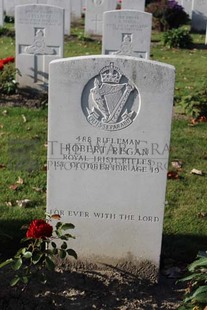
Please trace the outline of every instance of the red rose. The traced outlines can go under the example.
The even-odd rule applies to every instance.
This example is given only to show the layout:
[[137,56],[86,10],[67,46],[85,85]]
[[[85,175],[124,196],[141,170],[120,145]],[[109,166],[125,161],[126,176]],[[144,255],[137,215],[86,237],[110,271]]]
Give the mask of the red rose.
[[26,233],[26,237],[29,238],[39,239],[40,238],[44,239],[47,237],[51,237],[53,231],[53,227],[44,220],[40,219],[38,220],[34,220],[30,225]]

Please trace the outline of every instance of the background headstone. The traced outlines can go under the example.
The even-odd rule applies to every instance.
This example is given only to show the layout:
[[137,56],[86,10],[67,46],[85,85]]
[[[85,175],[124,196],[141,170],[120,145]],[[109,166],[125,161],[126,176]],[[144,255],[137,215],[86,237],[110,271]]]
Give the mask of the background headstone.
[[48,149],[48,171],[47,212],[60,215],[63,222],[72,222],[76,227],[74,233],[76,239],[70,242],[70,246],[76,250],[80,260],[84,259],[97,263],[120,264],[125,267],[135,265],[130,271],[136,273],[140,263],[155,273],[154,266],[158,269],[160,254],[168,161],[171,121],[173,102],[175,72],[172,66],[133,57],[103,56],[76,57],[52,62],[50,66]]
[[73,22],[79,20],[81,18],[82,10],[82,0],[71,0],[71,19]]
[[64,26],[64,10],[58,7],[45,5],[37,5],[26,5],[16,6],[15,11],[16,48],[16,67],[20,73],[16,77],[20,87],[30,87],[39,90],[46,90],[48,83],[48,73],[50,61],[64,57],[63,56],[63,44],[64,36],[63,32]]
[[189,15],[190,19],[192,16],[192,3],[193,5],[192,1],[194,0],[181,0],[181,3],[180,3],[183,7],[185,12]]
[[86,0],[85,24],[85,34],[88,35],[102,35],[103,17],[103,13],[106,11],[115,10],[117,5],[116,0]]
[[122,0],[122,9],[131,9],[143,11],[145,10],[145,0]]
[[61,7],[62,8],[64,9],[64,32],[66,35],[70,35],[71,21],[71,0],[37,0],[37,3],[40,4],[44,4]]
[[32,4],[44,4],[49,5],[56,6],[60,7],[64,9],[64,33],[68,35],[70,35],[70,31],[71,17],[70,18],[71,12],[71,5],[70,1],[72,0],[15,0],[15,5]]
[[15,0],[4,0],[4,9],[6,13],[7,17],[8,16],[14,17],[15,5]]
[[3,26],[4,22],[4,4],[3,0],[0,0],[0,26]]
[[205,0],[193,0],[192,11],[192,21],[191,26],[192,30],[200,32],[204,32],[206,31],[207,15],[207,1]]
[[114,11],[104,12],[103,27],[102,50],[102,54],[111,54],[133,56],[148,59],[150,55],[151,32],[152,26],[152,14],[134,10],[118,10]]

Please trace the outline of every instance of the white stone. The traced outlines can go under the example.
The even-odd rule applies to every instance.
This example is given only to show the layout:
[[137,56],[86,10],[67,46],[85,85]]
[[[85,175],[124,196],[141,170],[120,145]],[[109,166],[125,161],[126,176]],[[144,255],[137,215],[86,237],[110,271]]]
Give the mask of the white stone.
[[148,59],[150,55],[151,32],[152,26],[152,14],[134,10],[118,10],[114,11],[104,12],[103,27],[102,50],[102,54],[111,54],[133,56]]
[[4,24],[4,4],[3,0],[0,0],[0,26],[2,27]]
[[143,11],[145,10],[145,0],[122,0],[122,9],[131,9]]
[[207,44],[207,23],[206,25],[206,33],[205,40],[205,44]]
[[53,6],[33,4],[35,5],[26,5],[16,6],[15,11],[16,48],[16,67],[19,71],[16,77],[20,87],[30,87],[37,90],[46,90],[48,85],[48,73],[50,61],[64,57],[63,56],[63,47],[64,35],[63,31],[64,27],[63,20],[64,22],[64,10],[61,8]]
[[192,0],[181,0],[181,5],[183,6],[184,10],[189,16],[191,19],[192,15]]
[[70,1],[72,0],[15,0],[15,5],[32,4],[44,4],[48,5],[57,6],[62,8],[65,10],[64,17],[65,22],[64,23],[64,33],[68,35],[70,35],[70,31],[71,17],[70,19],[71,11],[71,5]]
[[88,35],[102,35],[103,13],[106,11],[115,10],[116,8],[116,0],[86,0],[85,24],[85,34]]
[[204,32],[206,31],[207,15],[207,1],[205,0],[193,0],[192,11],[192,21],[191,26],[192,30],[200,32]]
[[51,215],[60,213],[61,221],[74,223],[75,227],[74,234],[77,239],[70,241],[70,246],[76,250],[80,260],[86,259],[92,262],[114,264],[125,261],[136,265],[141,261],[149,261],[158,268],[160,255],[167,172],[171,121],[173,102],[175,70],[173,66],[133,57],[101,55],[97,56],[77,57],[51,62],[50,67],[48,149],[48,175],[47,210]]
[[4,8],[7,16],[15,17],[14,16],[15,4],[15,0],[4,0]]
[[81,18],[82,10],[82,0],[71,0],[71,19],[73,22],[79,20]]

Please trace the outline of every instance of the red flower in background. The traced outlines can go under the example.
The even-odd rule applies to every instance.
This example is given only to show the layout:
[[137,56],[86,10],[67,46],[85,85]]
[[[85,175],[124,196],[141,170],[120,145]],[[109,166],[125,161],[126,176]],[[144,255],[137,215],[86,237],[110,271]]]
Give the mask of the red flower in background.
[[12,56],[9,56],[9,57],[2,59],[0,59],[0,70],[1,72],[4,68],[4,65],[9,63],[12,62],[12,64],[15,60],[16,59]]
[[39,238],[44,239],[52,236],[53,228],[50,224],[49,224],[44,220],[40,219],[38,220],[33,220],[28,229],[26,233],[26,237],[28,238],[41,239]]
[[9,57],[2,59],[3,63],[6,64],[10,62],[14,62],[15,58],[13,56],[9,56]]

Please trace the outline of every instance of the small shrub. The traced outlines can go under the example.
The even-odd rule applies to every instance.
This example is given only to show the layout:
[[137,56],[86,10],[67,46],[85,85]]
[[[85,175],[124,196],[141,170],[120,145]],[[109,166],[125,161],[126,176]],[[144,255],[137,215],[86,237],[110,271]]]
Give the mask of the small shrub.
[[189,275],[182,279],[177,282],[187,282],[187,289],[186,287],[183,303],[181,307],[179,307],[179,310],[191,310],[202,310],[206,309],[207,303],[207,252],[200,252],[197,256],[197,258],[193,263],[188,266],[188,269]]
[[192,37],[191,36],[187,30],[180,28],[177,29],[173,29],[168,31],[163,34],[163,44],[171,48],[189,48],[191,45],[193,41]]
[[148,5],[146,11],[153,14],[153,28],[154,28],[160,31],[166,31],[170,29],[177,28],[188,23],[189,19],[188,15],[184,10],[182,6],[178,4],[175,0],[159,0],[153,2]]
[[193,119],[197,119],[201,117],[207,117],[207,85],[204,85],[204,87],[202,90],[194,92],[192,95],[184,96],[182,98],[179,104],[183,111],[186,115],[192,117]]

